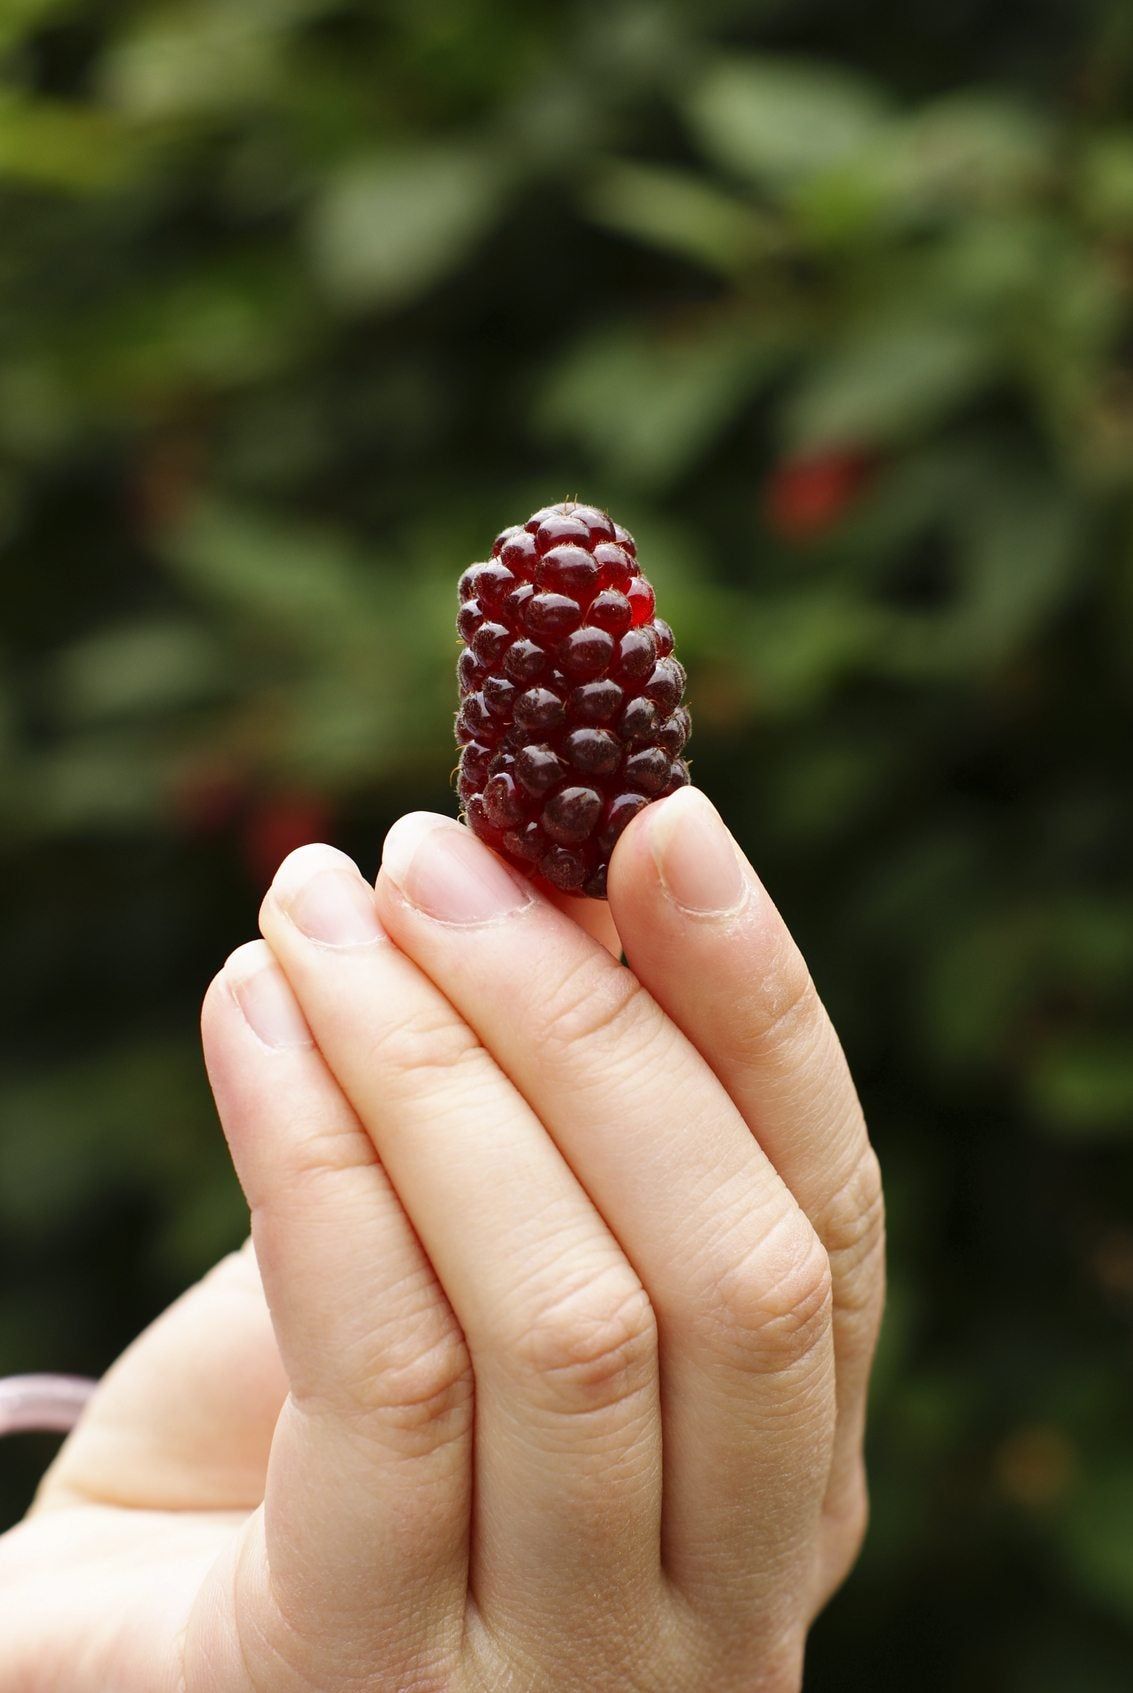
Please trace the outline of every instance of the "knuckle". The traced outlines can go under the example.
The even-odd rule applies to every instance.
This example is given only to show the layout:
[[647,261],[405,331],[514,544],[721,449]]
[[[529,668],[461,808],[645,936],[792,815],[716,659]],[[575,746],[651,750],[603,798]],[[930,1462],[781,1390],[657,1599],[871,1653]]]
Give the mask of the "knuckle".
[[443,1324],[429,1342],[351,1372],[352,1380],[345,1406],[336,1408],[363,1433],[408,1449],[410,1456],[433,1451],[469,1434],[473,1411],[473,1376],[467,1346],[455,1324]]
[[657,1366],[658,1338],[656,1319],[646,1290],[629,1268],[612,1270],[586,1284],[573,1286],[542,1306],[528,1322],[516,1345],[518,1363],[525,1376],[536,1380],[555,1408],[586,1412],[610,1409],[641,1392],[653,1378]]
[[483,1061],[484,1049],[474,1032],[446,1006],[430,1006],[416,1009],[380,1032],[375,1041],[372,1056],[383,1070],[418,1080],[429,1075],[442,1075]]
[[737,1000],[734,1015],[738,1043],[742,1056],[750,1062],[764,1061],[770,1051],[808,1035],[823,1016],[821,1004],[815,985],[800,951],[787,936],[763,976],[754,973]]
[[353,1173],[377,1164],[376,1148],[355,1119],[330,1122],[310,1127],[280,1156],[273,1173],[273,1183],[293,1189],[312,1190],[317,1184],[338,1185],[339,1178],[345,1177],[348,1183]]
[[765,1374],[790,1371],[812,1359],[829,1338],[832,1320],[832,1279],[829,1259],[817,1235],[801,1215],[789,1214],[767,1235],[717,1269],[709,1302],[716,1346],[743,1367]]
[[829,1256],[833,1272],[836,1298],[840,1309],[855,1309],[873,1303],[877,1295],[885,1244],[885,1209],[880,1165],[873,1148],[867,1145],[847,1179],[841,1183],[823,1207],[816,1224]]
[[565,974],[545,1000],[542,1016],[542,1035],[544,1044],[552,1053],[569,1054],[580,1044],[589,1044],[599,1038],[609,1037],[621,1048],[623,1039],[644,1016],[648,1002],[646,993],[629,969],[612,964],[608,957],[599,958],[588,953]]

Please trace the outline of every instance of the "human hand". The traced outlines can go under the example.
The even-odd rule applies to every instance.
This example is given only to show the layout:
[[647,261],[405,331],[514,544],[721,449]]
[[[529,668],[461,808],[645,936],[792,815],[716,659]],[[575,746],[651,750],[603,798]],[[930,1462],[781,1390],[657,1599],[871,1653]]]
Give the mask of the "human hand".
[[569,902],[591,933],[513,875],[463,828],[441,818],[411,815],[391,831],[375,895],[341,853],[310,846],[285,861],[261,909],[263,940],[237,950],[208,991],[202,1020],[210,1079],[248,1203],[274,1340],[249,1253],[236,1255],[169,1312],[118,1364],[44,1483],[37,1510],[0,1544],[0,1690],[65,1686],[69,1693],[304,1693],[413,1688],[414,1693],[634,1689],[673,1693],[795,1693],[810,1622],[854,1562],[866,1521],[861,1446],[867,1382],[883,1298],[882,1212],[877,1168],[838,1042],[782,921],[705,800],[688,789],[645,810],[620,841],[610,875],[610,910],[631,968],[616,963],[603,911]]

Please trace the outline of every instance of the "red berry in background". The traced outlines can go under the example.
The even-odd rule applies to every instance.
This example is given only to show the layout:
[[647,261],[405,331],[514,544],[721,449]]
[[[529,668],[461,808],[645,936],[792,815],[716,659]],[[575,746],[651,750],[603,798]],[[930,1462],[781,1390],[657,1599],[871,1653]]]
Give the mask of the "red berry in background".
[[298,791],[264,795],[251,809],[244,822],[241,841],[244,860],[257,884],[270,882],[283,859],[300,846],[327,839],[332,831],[333,817],[327,802],[321,795]]
[[496,538],[489,561],[472,565],[461,578],[457,629],[465,645],[458,663],[461,705],[455,730],[460,748],[459,789],[464,815],[472,830],[520,870],[562,891],[603,899],[609,861],[620,833],[643,807],[689,783],[683,752],[691,729],[683,701],[686,673],[673,654],[673,631],[655,615],[655,593],[638,566],[634,538],[596,507],[570,501],[546,507]]
[[862,452],[831,452],[785,460],[772,471],[764,487],[763,498],[766,521],[773,532],[788,542],[804,542],[818,538],[834,529],[861,492],[870,474],[871,460]]

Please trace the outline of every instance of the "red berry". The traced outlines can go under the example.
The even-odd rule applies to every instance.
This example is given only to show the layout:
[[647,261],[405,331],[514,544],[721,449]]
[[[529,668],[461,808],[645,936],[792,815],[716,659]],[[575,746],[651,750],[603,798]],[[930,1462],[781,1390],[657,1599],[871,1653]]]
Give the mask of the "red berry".
[[458,666],[461,706],[457,721],[460,796],[468,826],[519,869],[564,891],[604,898],[609,859],[624,828],[649,803],[688,783],[683,753],[691,728],[683,702],[686,676],[673,654],[673,631],[655,615],[655,592],[638,568],[634,538],[596,507],[570,501],[544,508],[497,536],[489,561],[471,566],[461,578],[458,631],[465,645]]
[[244,824],[242,844],[244,858],[257,883],[269,881],[284,858],[297,847],[316,841],[328,839],[332,831],[333,817],[327,800],[319,794],[295,791],[266,796],[252,809]]
[[851,451],[823,453],[784,460],[773,470],[764,487],[764,505],[768,527],[785,541],[799,543],[815,540],[835,529],[861,492],[869,477],[871,464],[865,453]]

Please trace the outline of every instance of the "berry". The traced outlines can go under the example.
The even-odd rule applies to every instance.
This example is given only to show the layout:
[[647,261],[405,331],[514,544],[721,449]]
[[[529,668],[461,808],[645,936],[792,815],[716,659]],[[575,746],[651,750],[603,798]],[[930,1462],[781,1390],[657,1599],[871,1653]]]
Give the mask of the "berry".
[[689,783],[683,755],[690,731],[690,716],[682,702],[686,680],[668,624],[656,617],[655,593],[638,566],[634,538],[596,507],[570,501],[544,508],[497,537],[489,560],[472,565],[461,578],[457,630],[464,644],[457,667],[461,704],[455,727],[461,751],[458,781],[464,816],[472,830],[520,870],[560,890],[596,898],[605,897],[608,863],[620,834],[643,807]]
[[258,885],[269,882],[283,859],[296,848],[311,842],[329,839],[333,831],[334,819],[326,798],[313,792],[294,790],[263,797],[254,804],[244,823],[242,834],[243,857]]
[[764,505],[768,527],[786,542],[802,544],[819,539],[836,528],[861,493],[870,476],[871,462],[867,455],[859,451],[823,453],[784,460],[773,470],[764,487]]

